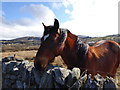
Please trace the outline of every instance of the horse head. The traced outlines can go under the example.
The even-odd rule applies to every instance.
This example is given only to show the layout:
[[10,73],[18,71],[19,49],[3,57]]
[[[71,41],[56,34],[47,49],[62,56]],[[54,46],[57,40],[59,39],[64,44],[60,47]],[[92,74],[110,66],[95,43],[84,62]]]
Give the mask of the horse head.
[[59,55],[60,55],[60,54],[62,51],[65,45],[65,43],[64,43],[66,39],[67,35],[67,34],[65,31],[63,34],[62,30],[59,29],[59,21],[56,19],[55,18],[54,25],[47,26],[43,23],[42,23],[44,27],[44,31],[43,35],[41,39],[41,45],[37,52],[36,57],[34,62],[35,68],[43,70],[47,67],[49,63],[53,62],[54,58]]

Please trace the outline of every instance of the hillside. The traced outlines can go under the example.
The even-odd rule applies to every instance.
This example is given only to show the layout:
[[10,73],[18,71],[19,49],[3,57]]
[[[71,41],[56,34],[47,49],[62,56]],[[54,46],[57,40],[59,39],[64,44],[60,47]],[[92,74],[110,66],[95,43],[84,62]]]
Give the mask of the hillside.
[[120,34],[115,34],[117,35],[110,35],[103,37],[98,37],[88,38],[87,41],[88,42],[94,41],[95,42],[102,40],[112,40],[118,42],[120,45]]
[[32,44],[39,45],[40,43],[40,38],[38,37],[20,37],[22,38],[18,38],[10,40],[0,40],[1,43],[2,41],[2,44]]
[[17,51],[30,50],[37,50],[39,47],[41,42],[39,37],[21,37],[23,38],[18,38],[10,40],[2,40],[0,41],[2,44],[2,52],[11,51]]
[[[0,43],[2,43],[2,52],[11,51],[16,51],[31,50],[37,50],[39,48],[41,41],[40,42],[40,37],[20,37],[22,38],[18,38],[10,40],[0,40]],[[92,37],[79,35],[77,36],[81,37],[81,39],[88,43],[93,42],[95,43],[96,42],[100,40],[112,40],[118,42],[120,45],[120,34],[115,34],[117,35],[111,35],[103,37]]]

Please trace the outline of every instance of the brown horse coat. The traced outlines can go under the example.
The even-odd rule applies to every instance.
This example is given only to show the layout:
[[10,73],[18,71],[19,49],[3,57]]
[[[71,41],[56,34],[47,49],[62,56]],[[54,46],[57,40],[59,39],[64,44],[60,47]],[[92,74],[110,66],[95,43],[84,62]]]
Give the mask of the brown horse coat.
[[75,43],[77,38],[75,38],[77,37],[69,32],[68,35],[66,42],[66,45],[64,49],[62,54],[61,55],[63,59],[70,69],[74,67],[79,67],[82,71],[87,70],[90,74],[94,75],[98,73],[102,75],[103,76],[109,75],[113,77],[115,76],[116,72],[120,62],[120,48],[119,44],[113,41],[108,40],[108,41],[103,40],[98,42],[93,46],[90,47],[88,44],[87,47],[86,53],[84,53],[79,56],[79,52],[77,55],[76,52],[78,50],[74,49],[76,48],[76,45],[73,43]]
[[119,68],[120,60],[120,45],[117,43],[113,41],[108,40],[108,41],[103,40],[98,42],[93,46],[90,46],[79,39],[78,36],[77,36],[73,34],[68,30],[59,28],[59,23],[57,19],[55,19],[54,26],[45,26],[43,23],[44,29],[45,29],[44,34],[41,40],[42,42],[40,47],[36,55],[35,62],[34,60],[35,66],[36,68],[40,69],[44,69],[47,67],[49,63],[53,61],[53,60],[56,56],[60,55],[70,70],[71,69],[74,67],[77,67],[81,69],[82,71],[87,70],[90,74],[94,75],[98,73],[105,77],[105,76],[109,75],[113,77],[115,76],[118,66]]

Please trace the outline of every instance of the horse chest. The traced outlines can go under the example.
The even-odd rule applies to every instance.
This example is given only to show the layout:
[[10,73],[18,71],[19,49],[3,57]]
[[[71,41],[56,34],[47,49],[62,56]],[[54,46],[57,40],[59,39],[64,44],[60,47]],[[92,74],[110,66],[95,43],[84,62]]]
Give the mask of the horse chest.
[[66,52],[66,54],[62,54],[62,56],[61,54],[62,58],[68,67],[68,68],[79,67],[78,59],[76,55],[73,53],[71,54]]

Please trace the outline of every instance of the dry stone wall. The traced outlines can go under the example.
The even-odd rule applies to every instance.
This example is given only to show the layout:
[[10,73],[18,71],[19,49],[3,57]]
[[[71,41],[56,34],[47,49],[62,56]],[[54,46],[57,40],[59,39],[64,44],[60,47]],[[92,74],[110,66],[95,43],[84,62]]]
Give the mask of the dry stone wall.
[[26,60],[17,60],[13,58],[9,57],[5,57],[7,58],[2,59],[2,88],[26,88],[24,89],[29,88],[64,88],[71,89],[75,88],[79,89],[88,88],[94,88],[98,89],[103,88],[101,89],[111,88],[116,89],[116,85],[114,81],[115,80],[110,77],[102,78],[99,74],[94,77],[94,79],[91,79],[91,75],[87,75],[85,71],[81,76],[80,73],[80,69],[78,68],[74,68],[71,70],[57,66],[55,66],[49,65],[46,71],[39,71],[34,68],[34,63]]

